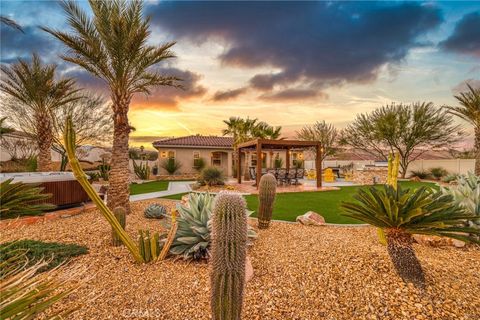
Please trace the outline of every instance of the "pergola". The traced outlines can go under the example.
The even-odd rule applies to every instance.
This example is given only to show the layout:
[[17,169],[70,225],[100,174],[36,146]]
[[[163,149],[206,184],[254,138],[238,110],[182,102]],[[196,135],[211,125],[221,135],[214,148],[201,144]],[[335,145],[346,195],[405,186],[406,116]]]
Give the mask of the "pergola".
[[238,145],[238,156],[237,171],[238,183],[242,183],[241,164],[241,151],[256,151],[257,156],[256,171],[256,185],[258,186],[262,173],[262,161],[259,160],[263,149],[273,149],[278,150],[283,148],[286,152],[286,169],[289,170],[290,160],[290,149],[307,149],[312,147],[316,149],[316,157],[315,161],[316,165],[316,187],[322,187],[322,162],[321,164],[322,154],[321,143],[313,141],[291,140],[279,140],[255,139],[242,143]]

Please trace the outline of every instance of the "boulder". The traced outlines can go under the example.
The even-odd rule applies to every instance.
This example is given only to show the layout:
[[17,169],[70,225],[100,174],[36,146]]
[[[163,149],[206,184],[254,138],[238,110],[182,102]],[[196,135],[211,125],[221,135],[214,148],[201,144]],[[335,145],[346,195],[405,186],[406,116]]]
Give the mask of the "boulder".
[[312,211],[308,211],[308,212],[296,218],[296,221],[304,225],[321,226],[326,224],[324,219],[321,215],[317,213]]
[[252,267],[251,261],[249,257],[249,256],[246,257],[245,274],[245,281],[248,282],[250,281],[254,274],[253,265]]
[[443,237],[434,236],[420,235],[414,235],[414,240],[418,243],[422,245],[430,246],[434,247],[453,246],[459,248],[461,248],[465,246],[465,242],[459,240]]

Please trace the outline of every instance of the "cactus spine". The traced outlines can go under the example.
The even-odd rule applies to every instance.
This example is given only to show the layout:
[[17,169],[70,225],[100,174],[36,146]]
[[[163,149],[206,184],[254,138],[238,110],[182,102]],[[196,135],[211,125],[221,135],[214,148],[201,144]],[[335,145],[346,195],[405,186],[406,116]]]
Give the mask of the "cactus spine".
[[[114,216],[121,226],[123,230],[125,230],[126,224],[126,210],[122,207],[116,207],[113,211]],[[112,245],[115,246],[120,246],[123,244],[117,233],[113,227],[112,228]]]
[[245,271],[247,236],[247,227],[246,204],[244,199],[240,195],[226,192],[220,192],[216,198],[212,224],[213,229],[212,252],[211,293],[211,298],[212,320],[240,320],[243,301],[243,295],[245,283]]
[[266,174],[261,177],[259,184],[259,193],[258,222],[258,226],[260,229],[264,229],[268,228],[272,217],[273,211],[273,207],[276,194],[276,188],[277,182],[275,178],[272,174]]
[[74,133],[71,117],[68,117],[66,121],[64,140],[70,165],[77,180],[106,219],[115,231],[120,239],[132,254],[135,260],[140,263],[145,262],[139,252],[139,249],[122,227],[112,212],[101,199],[95,191],[89,182],[86,175],[83,171],[75,154],[75,131]]

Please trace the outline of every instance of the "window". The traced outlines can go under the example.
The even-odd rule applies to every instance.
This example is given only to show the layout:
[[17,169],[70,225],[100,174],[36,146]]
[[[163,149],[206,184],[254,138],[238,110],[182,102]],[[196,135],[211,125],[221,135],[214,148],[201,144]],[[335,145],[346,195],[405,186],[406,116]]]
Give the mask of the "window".
[[301,166],[303,163],[303,153],[299,152],[293,152],[291,153],[292,157],[292,164],[295,166]]
[[212,165],[215,166],[221,166],[222,163],[221,158],[221,153],[217,152],[213,152],[211,157]]
[[193,167],[196,168],[201,166],[200,164],[202,160],[201,160],[200,156],[200,152],[198,151],[193,151]]
[[[257,164],[257,157],[256,153],[252,153],[251,158],[251,166],[256,166]],[[262,158],[262,167],[266,167],[266,158],[267,154],[265,153],[263,153],[261,154]]]
[[167,153],[168,158],[171,159],[175,159],[175,151],[173,150],[169,150]]
[[161,151],[160,156],[162,158],[167,158],[167,152],[165,151]]

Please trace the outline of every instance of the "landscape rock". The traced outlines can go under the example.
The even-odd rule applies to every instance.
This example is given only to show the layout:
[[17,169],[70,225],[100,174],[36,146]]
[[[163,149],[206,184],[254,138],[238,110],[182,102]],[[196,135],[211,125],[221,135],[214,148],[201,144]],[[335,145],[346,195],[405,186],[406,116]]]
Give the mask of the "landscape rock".
[[254,272],[252,264],[249,256],[246,257],[245,275],[246,278],[245,281],[248,282],[253,278]]
[[326,224],[324,219],[321,215],[317,213],[312,211],[309,211],[303,215],[296,217],[296,221],[304,225],[322,226]]
[[465,242],[459,240],[443,237],[434,236],[418,235],[414,235],[413,237],[416,242],[422,245],[424,245],[434,247],[453,246],[459,248],[461,248],[465,246]]

